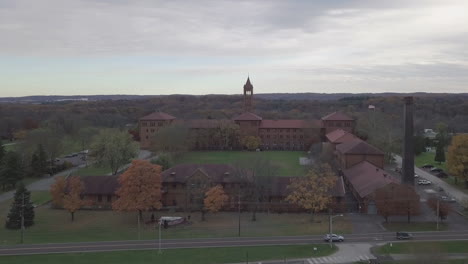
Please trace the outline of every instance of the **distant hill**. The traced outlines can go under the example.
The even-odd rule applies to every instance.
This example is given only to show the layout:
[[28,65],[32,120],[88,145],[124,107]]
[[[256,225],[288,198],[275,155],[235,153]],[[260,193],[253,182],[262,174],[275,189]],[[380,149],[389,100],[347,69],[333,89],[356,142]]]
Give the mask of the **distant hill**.
[[[253,95],[257,98],[268,100],[304,100],[327,101],[339,100],[345,98],[379,97],[400,96],[431,97],[468,97],[468,93],[461,93],[457,94],[447,93],[429,93],[419,92],[417,93],[338,93],[334,94],[318,93],[262,93]],[[0,103],[57,103],[71,101],[91,101],[114,100],[135,100],[169,96],[171,95],[85,95],[62,96],[58,95],[51,95],[49,96],[35,96],[13,97],[0,97]],[[198,96],[196,95],[183,95],[186,96]],[[217,96],[213,94],[209,96]]]

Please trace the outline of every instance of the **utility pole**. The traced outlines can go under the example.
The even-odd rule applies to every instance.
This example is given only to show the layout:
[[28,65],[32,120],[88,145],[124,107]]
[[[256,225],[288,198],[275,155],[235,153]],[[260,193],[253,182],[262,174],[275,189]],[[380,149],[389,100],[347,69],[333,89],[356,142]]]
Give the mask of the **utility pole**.
[[437,208],[436,213],[437,217],[436,224],[436,229],[438,232],[439,228],[439,203],[440,201],[438,197],[437,200]]
[[158,221],[159,225],[159,245],[158,254],[159,254],[163,253],[161,251],[161,221],[162,220]]
[[240,223],[241,217],[241,206],[240,195],[240,191],[239,189],[238,202],[238,235],[240,238],[241,232],[241,227]]
[[332,231],[332,218],[331,209],[329,212],[329,242],[330,248],[333,248]]
[[22,196],[21,219],[21,244],[23,244],[24,240],[24,206],[25,208],[24,199],[25,199],[24,196],[24,191],[22,195]]

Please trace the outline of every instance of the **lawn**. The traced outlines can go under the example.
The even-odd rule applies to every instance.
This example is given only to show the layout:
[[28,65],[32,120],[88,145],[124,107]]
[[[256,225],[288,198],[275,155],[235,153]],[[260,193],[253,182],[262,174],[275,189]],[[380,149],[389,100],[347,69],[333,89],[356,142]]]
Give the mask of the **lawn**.
[[386,244],[378,248],[377,251],[378,254],[414,254],[431,252],[432,253],[468,253],[468,241],[436,241],[432,242],[402,242],[392,243],[391,247],[390,244]]
[[194,152],[188,152],[183,154],[175,160],[175,164],[192,163],[197,163],[201,164],[203,163],[226,164],[234,164],[243,160],[247,160],[259,156],[271,160],[274,165],[278,167],[278,171],[277,176],[301,176],[305,175],[305,167],[299,164],[299,158],[308,156],[306,153],[298,151],[266,151],[258,152],[236,151],[198,151]]
[[[82,210],[75,213],[75,221],[71,223],[70,214],[64,210],[51,209],[46,205],[35,209],[35,225],[27,229],[25,233],[25,243],[77,242],[94,241],[127,240],[135,240],[139,238],[137,226],[137,213],[122,213],[110,211]],[[258,213],[256,222],[249,221],[251,214],[244,212],[241,216],[241,236],[245,237],[256,236],[276,236],[324,234],[328,229],[328,216],[316,216],[313,223],[309,214],[274,214]],[[234,237],[238,235],[238,214],[231,212],[225,212],[214,214],[206,214],[206,221],[200,221],[200,213],[191,213],[192,224],[167,229],[162,232],[162,239],[178,238]],[[1,244],[14,244],[19,242],[20,230],[7,230],[1,225],[0,230]],[[351,223],[344,217],[334,220],[334,229],[338,233],[351,233]],[[154,224],[143,224],[140,234],[140,239],[156,239],[157,233]],[[0,219],[5,219],[10,205],[10,201],[0,203]],[[164,212],[156,214],[156,217],[163,215],[177,216],[183,213],[175,213]],[[150,219],[150,214],[146,213],[143,217],[146,221]]]
[[444,162],[443,161],[440,165],[438,162],[434,161],[435,153],[436,152],[424,152],[419,155],[415,157],[415,165],[418,167],[420,167],[424,165],[425,164],[430,164],[434,165],[434,166],[442,169],[445,171],[447,171],[446,163]]
[[32,203],[39,206],[40,205],[42,205],[50,201],[51,199],[51,195],[49,191],[32,191],[31,194],[31,199]]
[[111,173],[111,169],[108,167],[102,167],[95,165],[90,165],[87,167],[81,168],[77,170],[72,173],[73,175],[84,176],[92,176],[107,175]]
[[[390,222],[388,223],[383,223],[382,225],[389,231],[394,231],[392,232],[401,231],[415,232],[424,231],[437,231],[436,226],[436,222],[414,222],[410,223],[404,222]],[[439,231],[442,231],[447,230],[448,226],[447,224],[443,222],[439,222]]]
[[[325,244],[318,244],[314,245],[274,246],[242,247],[208,248],[190,249],[175,249],[165,250],[160,254],[155,250],[107,252],[91,253],[52,254],[48,255],[20,256],[10,256],[0,257],[0,262],[12,264],[32,263],[39,264],[59,264],[66,263],[70,264],[105,263],[111,263],[115,264],[124,263],[140,264],[153,263],[184,264],[188,263],[195,264],[224,263],[237,263],[251,261],[304,258],[310,257],[314,254],[314,257],[326,256],[335,252],[336,248],[331,248]],[[314,246],[317,248],[317,253],[313,253]]]

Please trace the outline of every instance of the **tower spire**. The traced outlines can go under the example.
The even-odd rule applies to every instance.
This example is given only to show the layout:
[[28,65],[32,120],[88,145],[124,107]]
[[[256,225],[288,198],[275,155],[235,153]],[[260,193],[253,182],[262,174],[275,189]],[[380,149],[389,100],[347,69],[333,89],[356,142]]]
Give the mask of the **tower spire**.
[[253,85],[251,84],[249,74],[247,80],[243,87],[244,89],[244,111],[251,111],[253,106]]

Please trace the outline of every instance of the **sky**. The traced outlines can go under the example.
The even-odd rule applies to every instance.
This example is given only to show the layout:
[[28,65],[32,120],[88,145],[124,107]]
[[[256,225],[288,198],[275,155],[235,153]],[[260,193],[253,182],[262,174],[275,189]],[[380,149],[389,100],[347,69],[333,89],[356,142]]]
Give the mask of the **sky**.
[[156,94],[240,94],[248,75],[254,86],[254,93],[331,93],[428,92],[468,92],[468,0],[462,0],[326,0],[269,0],[247,1],[199,0],[195,1],[119,0],[0,0],[0,97],[35,95]]

